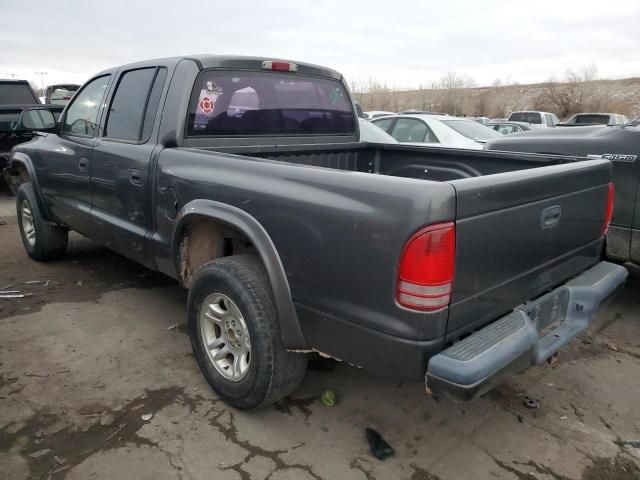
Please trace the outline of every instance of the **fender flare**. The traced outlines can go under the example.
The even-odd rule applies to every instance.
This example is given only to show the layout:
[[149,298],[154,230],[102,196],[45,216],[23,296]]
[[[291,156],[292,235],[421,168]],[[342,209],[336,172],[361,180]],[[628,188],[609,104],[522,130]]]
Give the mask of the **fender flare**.
[[7,167],[3,170],[6,172],[10,170],[18,164],[23,166],[27,171],[30,183],[32,183],[34,192],[41,212],[43,212],[45,219],[51,221],[52,217],[48,208],[41,195],[35,170],[29,156],[21,152],[13,152],[9,158]]
[[234,206],[211,200],[197,199],[186,204],[177,215],[172,241],[172,249],[176,271],[180,271],[179,262],[180,236],[187,222],[196,217],[207,218],[223,223],[241,232],[249,239],[256,249],[266,269],[270,282],[280,325],[282,340],[285,347],[289,350],[299,350],[309,348],[302,331],[293,302],[289,285],[284,268],[275,246],[264,227],[250,214]]

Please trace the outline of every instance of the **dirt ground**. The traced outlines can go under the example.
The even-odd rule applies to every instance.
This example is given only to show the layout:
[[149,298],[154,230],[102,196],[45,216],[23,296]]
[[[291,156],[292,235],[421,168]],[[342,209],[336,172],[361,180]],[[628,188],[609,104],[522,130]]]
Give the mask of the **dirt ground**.
[[[640,276],[637,272],[615,300],[602,310],[588,332],[563,351],[554,364],[533,368],[472,403],[454,404],[429,398],[420,384],[403,384],[333,361],[314,362],[301,388],[285,401],[262,412],[246,413],[228,407],[211,391],[197,369],[184,328],[186,294],[174,282],[74,235],[67,259],[42,265],[29,260],[20,243],[12,199],[0,196],[0,286],[33,294],[21,299],[0,299],[0,479],[272,479],[409,479],[413,480],[480,479],[640,479]],[[365,427],[377,429],[396,450],[393,457],[381,462],[371,455],[365,436]],[[318,398],[327,387],[337,391],[338,404],[328,408]],[[536,399],[540,408],[529,409],[525,400]]]

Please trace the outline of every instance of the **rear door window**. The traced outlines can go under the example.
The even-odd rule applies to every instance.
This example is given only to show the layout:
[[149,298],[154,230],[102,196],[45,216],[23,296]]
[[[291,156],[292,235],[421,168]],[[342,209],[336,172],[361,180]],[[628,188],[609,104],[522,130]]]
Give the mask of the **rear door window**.
[[209,70],[201,73],[196,82],[191,99],[187,130],[189,136],[254,136],[259,135],[272,136],[285,135],[289,136],[326,134],[331,135],[355,135],[355,117],[352,104],[342,84],[332,79],[274,72],[227,71]]
[[166,73],[166,69],[160,69],[159,77],[153,89],[150,88],[156,79],[158,69],[154,67],[125,72],[121,77],[110,106],[104,137],[136,142],[147,138],[150,132],[158,105],[160,94]]

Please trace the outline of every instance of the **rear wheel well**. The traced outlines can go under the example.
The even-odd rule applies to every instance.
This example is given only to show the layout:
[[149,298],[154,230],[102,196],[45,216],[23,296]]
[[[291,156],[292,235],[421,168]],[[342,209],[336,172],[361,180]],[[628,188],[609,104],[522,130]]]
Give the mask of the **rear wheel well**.
[[235,228],[223,222],[210,218],[199,216],[189,220],[182,226],[178,236],[178,248],[177,252],[178,258],[178,273],[180,280],[185,287],[189,288],[192,282],[193,276],[198,269],[204,264],[222,257],[246,253],[258,254],[249,238],[243,233]]

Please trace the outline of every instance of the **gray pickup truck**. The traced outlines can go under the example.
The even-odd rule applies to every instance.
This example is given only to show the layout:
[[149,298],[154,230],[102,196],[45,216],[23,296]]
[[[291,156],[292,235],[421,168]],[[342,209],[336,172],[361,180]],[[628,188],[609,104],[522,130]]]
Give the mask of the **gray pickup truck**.
[[626,280],[626,268],[600,260],[612,208],[611,163],[603,159],[575,162],[563,157],[359,143],[359,128],[350,93],[341,74],[329,69],[303,63],[248,57],[196,56],[147,61],[102,71],[85,84],[66,107],[58,123],[44,108],[23,112],[22,125],[38,132],[31,142],[14,147],[9,168],[16,179],[24,179],[17,194],[17,211],[24,248],[35,261],[59,259],[66,251],[68,229],[76,231],[140,263],[171,276],[188,289],[188,322],[193,350],[204,376],[221,398],[240,409],[260,408],[292,393],[304,376],[309,352],[317,352],[405,381],[426,380],[427,389],[437,396],[468,400],[488,390],[504,375],[543,362],[587,327],[599,304]]

